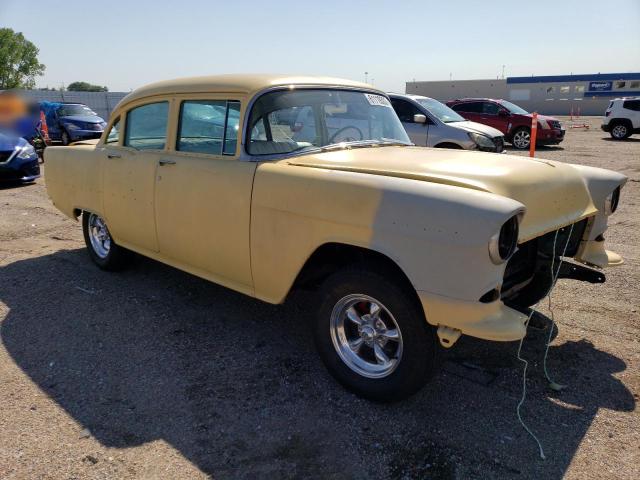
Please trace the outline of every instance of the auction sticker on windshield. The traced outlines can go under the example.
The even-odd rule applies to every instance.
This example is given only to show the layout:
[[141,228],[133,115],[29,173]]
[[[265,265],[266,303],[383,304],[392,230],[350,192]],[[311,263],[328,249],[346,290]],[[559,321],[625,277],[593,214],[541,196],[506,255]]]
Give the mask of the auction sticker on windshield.
[[381,95],[371,94],[366,93],[364,94],[370,104],[376,106],[383,106],[391,108],[391,104],[387,98]]

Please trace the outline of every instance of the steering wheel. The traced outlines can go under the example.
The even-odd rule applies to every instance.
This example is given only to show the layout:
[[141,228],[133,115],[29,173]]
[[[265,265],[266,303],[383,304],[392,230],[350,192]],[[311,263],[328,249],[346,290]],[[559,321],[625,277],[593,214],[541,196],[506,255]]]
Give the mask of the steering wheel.
[[331,137],[329,141],[331,143],[347,142],[354,141],[358,141],[363,139],[363,135],[361,130],[356,127],[352,126],[348,126],[340,129],[335,133]]

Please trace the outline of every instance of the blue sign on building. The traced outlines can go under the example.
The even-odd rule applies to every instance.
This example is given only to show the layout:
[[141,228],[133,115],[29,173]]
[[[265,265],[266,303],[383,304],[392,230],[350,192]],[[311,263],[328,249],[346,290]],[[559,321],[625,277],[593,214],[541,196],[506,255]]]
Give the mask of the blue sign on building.
[[589,86],[588,90],[591,91],[610,91],[612,88],[612,82],[610,81],[591,81],[593,82],[589,82]]

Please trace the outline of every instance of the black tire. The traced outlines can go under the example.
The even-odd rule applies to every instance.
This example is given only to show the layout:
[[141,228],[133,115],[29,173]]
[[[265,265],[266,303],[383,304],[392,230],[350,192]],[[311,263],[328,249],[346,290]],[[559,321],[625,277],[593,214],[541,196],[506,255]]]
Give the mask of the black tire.
[[[522,150],[528,150],[530,147],[530,129],[527,127],[518,127],[513,133],[510,138],[510,142],[515,149]],[[520,139],[522,136],[522,140]]]
[[71,142],[71,138],[67,131],[64,129],[62,129],[61,135],[61,139],[62,145],[69,145]]
[[[418,391],[429,379],[437,368],[440,349],[435,328],[426,322],[423,310],[410,286],[401,281],[395,281],[393,276],[379,274],[364,268],[352,267],[328,277],[321,286],[322,301],[314,330],[316,346],[323,361],[330,373],[344,386],[359,396],[372,400],[385,402],[401,400]],[[344,298],[353,294],[365,295],[379,301],[394,318],[401,335],[402,353],[394,369],[387,375],[381,378],[369,378],[356,372],[343,361],[334,345],[331,332],[331,317],[335,307]],[[365,344],[362,348],[369,348]]]
[[631,136],[632,130],[627,122],[621,121],[615,121],[611,122],[610,135],[615,140],[623,140]]
[[89,225],[89,220],[92,215],[90,212],[83,212],[82,217],[82,225],[84,238],[88,253],[92,261],[100,268],[107,271],[118,271],[123,269],[128,263],[131,257],[131,252],[118,245],[111,239],[107,228],[107,233],[110,239],[110,247],[106,256],[101,256],[94,247],[90,238]]

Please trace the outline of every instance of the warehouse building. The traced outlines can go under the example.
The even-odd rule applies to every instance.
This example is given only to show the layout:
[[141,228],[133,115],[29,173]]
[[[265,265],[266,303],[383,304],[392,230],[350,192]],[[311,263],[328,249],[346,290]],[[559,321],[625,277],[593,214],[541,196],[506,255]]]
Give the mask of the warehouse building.
[[536,111],[540,113],[552,115],[567,115],[571,113],[583,115],[603,115],[611,98],[640,96],[640,73],[599,73],[593,74],[517,77],[509,77],[505,79],[485,80],[414,81],[406,83],[406,93],[428,96],[444,102],[458,98],[475,97],[506,99],[531,112]]

